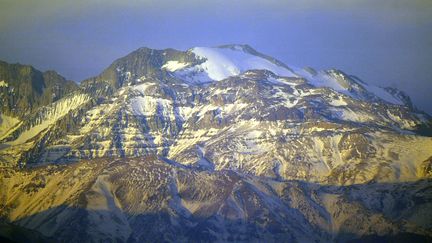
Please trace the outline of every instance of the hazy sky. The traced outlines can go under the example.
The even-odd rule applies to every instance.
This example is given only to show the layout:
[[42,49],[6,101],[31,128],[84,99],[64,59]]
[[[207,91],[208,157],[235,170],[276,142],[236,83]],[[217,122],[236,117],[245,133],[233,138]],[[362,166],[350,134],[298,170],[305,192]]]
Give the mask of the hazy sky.
[[355,75],[368,82],[384,86],[393,86],[405,91],[411,96],[418,107],[432,114],[432,11],[432,0],[369,0],[359,1],[337,0],[300,1],[282,0],[260,0],[202,1],[192,0],[120,1],[106,0],[102,1],[0,0],[0,60],[30,64],[41,70],[53,69],[69,79],[77,81],[98,74],[114,60],[142,46],[160,49],[170,47],[184,50],[194,46],[210,46],[232,43],[245,43],[264,53],[271,55],[292,66],[310,66],[320,69],[334,67]]

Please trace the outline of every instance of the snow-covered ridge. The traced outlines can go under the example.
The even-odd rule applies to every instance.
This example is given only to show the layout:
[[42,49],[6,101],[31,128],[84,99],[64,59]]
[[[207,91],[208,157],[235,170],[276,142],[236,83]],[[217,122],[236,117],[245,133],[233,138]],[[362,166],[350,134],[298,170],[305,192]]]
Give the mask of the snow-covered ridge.
[[385,101],[394,104],[398,105],[402,105],[405,103],[392,95],[383,88],[369,84],[364,84],[363,87],[376,96]]
[[264,58],[247,52],[242,48],[205,47],[196,47],[189,50],[191,52],[197,57],[203,61],[202,63],[188,68],[182,68],[187,65],[171,61],[168,62],[162,66],[171,71],[176,71],[175,74],[186,81],[193,83],[204,83],[214,81],[219,81],[229,77],[238,75],[247,71],[256,69],[263,70],[268,70],[280,76],[291,77],[296,77],[297,75],[287,68],[272,62]]
[[311,72],[304,69],[296,69],[295,73],[303,77],[311,84],[316,87],[325,87],[330,88],[338,92],[349,96],[356,99],[368,99],[368,97],[373,96],[381,100],[391,104],[400,105],[404,105],[404,102],[387,91],[384,88],[370,84],[364,83],[366,82],[352,80],[345,75],[341,72],[336,70],[329,70],[325,71],[321,70],[316,72],[315,71]]
[[228,45],[216,47],[195,47],[187,51],[195,56],[198,60],[198,64],[169,60],[162,67],[162,69],[172,72],[175,76],[190,84],[197,84],[208,83],[214,81],[220,81],[229,77],[240,75],[250,70],[266,70],[271,72],[280,77],[298,77],[306,79],[312,85],[316,87],[326,87],[356,99],[365,100],[374,99],[397,105],[404,105],[404,102],[387,91],[383,88],[352,79],[347,75],[337,70],[326,70],[314,71],[297,68],[293,70],[289,68],[284,64],[272,58],[259,53],[248,46],[240,45]]

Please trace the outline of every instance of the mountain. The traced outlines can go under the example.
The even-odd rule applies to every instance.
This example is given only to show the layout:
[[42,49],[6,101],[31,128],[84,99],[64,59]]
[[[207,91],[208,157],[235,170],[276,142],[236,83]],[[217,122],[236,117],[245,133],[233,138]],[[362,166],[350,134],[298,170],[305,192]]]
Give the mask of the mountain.
[[[1,187],[2,209],[1,217],[14,225],[39,232],[56,240],[149,241],[239,241],[335,242],[404,239],[426,241],[432,238],[431,202],[432,150],[432,120],[429,115],[415,108],[407,95],[397,89],[377,87],[336,69],[318,71],[311,68],[293,68],[246,45],[226,45],[215,47],[198,47],[183,51],[171,49],[159,50],[141,48],[115,61],[99,75],[82,81],[78,88],[54,73],[43,74],[40,79],[6,66],[9,74],[0,76],[2,96],[13,101],[17,95],[5,90],[25,82],[26,95],[54,89],[41,87],[62,87],[52,100],[33,103],[34,98],[20,106],[23,114],[10,109],[2,111],[0,142]],[[30,67],[25,67],[36,73],[42,73]]]
[[50,71],[42,72],[36,69],[31,66],[18,64],[9,64],[0,60],[0,89],[1,113],[4,115],[14,116],[22,118],[29,113],[33,112],[39,108],[50,104],[64,97],[65,95],[78,89],[78,85],[72,81],[68,81],[64,78],[54,71]]

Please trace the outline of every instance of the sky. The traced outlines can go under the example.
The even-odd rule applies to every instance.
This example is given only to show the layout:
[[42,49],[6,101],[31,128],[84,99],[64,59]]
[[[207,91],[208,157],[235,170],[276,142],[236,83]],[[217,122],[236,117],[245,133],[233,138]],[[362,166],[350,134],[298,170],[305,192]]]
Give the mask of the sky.
[[257,50],[281,60],[289,66],[301,67],[308,66],[318,69],[336,68],[376,85],[396,87],[408,93],[417,107],[432,115],[432,1],[428,0],[314,0],[295,1],[291,0],[217,0],[209,1],[187,0],[133,0],[125,1],[103,0],[56,0],[0,0],[0,60],[15,63],[30,64],[41,70],[55,70],[67,78],[78,82],[86,78],[97,75],[113,61],[140,47],[163,49],[168,47],[184,50],[197,46],[213,46],[225,44],[249,44]]

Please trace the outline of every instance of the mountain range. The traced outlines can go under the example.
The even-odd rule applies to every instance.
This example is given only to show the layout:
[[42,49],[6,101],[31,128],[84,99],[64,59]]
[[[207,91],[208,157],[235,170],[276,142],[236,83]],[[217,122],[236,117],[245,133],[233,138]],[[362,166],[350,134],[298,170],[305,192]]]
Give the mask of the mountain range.
[[318,70],[287,65],[246,45],[224,45],[216,47],[197,47],[187,50],[141,48],[115,61],[98,75],[77,83],[67,80],[54,71],[41,72],[30,66],[0,62],[0,222],[0,235],[6,239],[17,241],[145,242],[277,242],[427,242],[432,240],[432,117],[417,109],[408,96],[395,88],[375,86],[337,69]]

